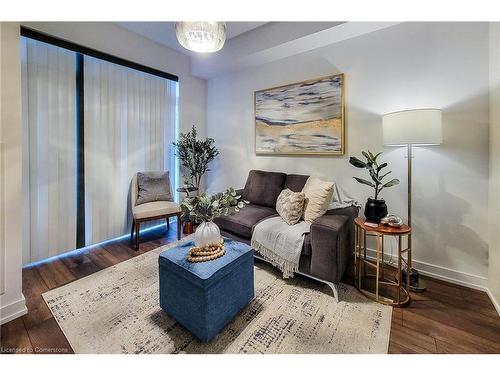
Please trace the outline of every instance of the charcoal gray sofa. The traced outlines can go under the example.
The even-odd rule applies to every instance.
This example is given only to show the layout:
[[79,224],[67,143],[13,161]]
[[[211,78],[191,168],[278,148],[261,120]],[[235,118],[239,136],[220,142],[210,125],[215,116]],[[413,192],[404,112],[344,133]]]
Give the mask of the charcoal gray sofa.
[[[340,209],[330,210],[312,223],[310,233],[306,234],[299,264],[299,273],[328,284],[332,289],[334,296],[338,299],[337,287],[352,257],[354,246],[354,220],[358,215],[358,207],[348,207]],[[223,235],[249,244],[254,226],[260,221],[278,214],[275,208],[277,198],[281,191],[287,188],[296,192],[301,191],[309,176],[257,170],[250,170],[244,189],[237,190],[241,197],[250,203],[239,212],[232,215],[219,218],[215,220]]]

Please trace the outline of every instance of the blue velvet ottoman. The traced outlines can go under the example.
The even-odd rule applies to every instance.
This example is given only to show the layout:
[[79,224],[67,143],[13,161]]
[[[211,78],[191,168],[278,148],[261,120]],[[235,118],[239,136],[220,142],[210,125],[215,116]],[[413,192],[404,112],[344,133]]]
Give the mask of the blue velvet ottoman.
[[225,256],[208,262],[192,263],[186,260],[189,249],[195,245],[191,240],[177,247],[166,250],[159,255],[159,280],[160,302],[161,308],[202,341],[207,342],[217,335],[254,297],[254,265],[253,251],[249,245],[225,238]]

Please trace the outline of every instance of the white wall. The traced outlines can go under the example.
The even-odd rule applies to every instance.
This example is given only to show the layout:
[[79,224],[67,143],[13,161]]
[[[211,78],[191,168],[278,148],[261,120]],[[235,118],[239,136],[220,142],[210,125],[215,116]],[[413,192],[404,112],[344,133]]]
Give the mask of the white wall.
[[190,61],[189,57],[179,52],[152,41],[110,22],[23,22],[24,26],[88,47],[173,74],[179,76],[179,93],[180,97],[179,110],[179,119],[180,131],[188,131],[194,123],[199,128],[201,136],[205,134],[206,124],[206,81],[192,76],[190,70]]
[[22,253],[21,238],[22,234],[21,217],[21,209],[22,205],[21,196],[21,89],[19,39],[19,23],[5,23],[0,23],[0,165],[0,281],[0,324],[4,323],[26,313],[25,299],[22,293]]
[[497,310],[500,315],[500,233],[499,229],[500,217],[500,22],[490,24],[490,185],[489,208],[490,220],[489,224],[490,234],[489,284],[490,294],[495,302]]
[[[209,178],[208,190],[220,190],[229,186],[242,187],[251,168],[319,175],[333,179],[359,201],[364,202],[370,193],[367,188],[356,183],[351,177],[360,173],[348,164],[348,155],[359,155],[361,150],[384,151],[384,156],[393,170],[393,174],[401,179],[402,184],[383,193],[391,213],[406,216],[406,162],[403,149],[382,147],[381,115],[393,111],[416,108],[442,108],[444,116],[444,142],[442,146],[416,149],[414,163],[414,191],[413,200],[414,256],[417,268],[439,276],[485,287],[488,273],[487,214],[488,174],[488,23],[405,23],[265,65],[212,79],[208,81],[207,134],[215,138],[221,154]],[[340,72],[346,73],[346,90],[347,154],[343,157],[277,157],[255,156],[254,148],[253,91]]]

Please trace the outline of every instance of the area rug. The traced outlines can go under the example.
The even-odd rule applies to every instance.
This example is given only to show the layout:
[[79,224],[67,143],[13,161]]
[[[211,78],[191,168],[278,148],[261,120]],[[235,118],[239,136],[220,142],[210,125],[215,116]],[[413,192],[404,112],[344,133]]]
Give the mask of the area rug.
[[177,245],[173,243],[156,249],[43,294],[44,299],[75,353],[387,353],[391,322],[392,308],[370,301],[350,286],[341,284],[338,304],[328,287],[318,282],[304,278],[282,279],[278,271],[268,264],[259,262],[255,266],[255,298],[237,317],[233,319],[217,337],[209,343],[203,343],[198,340],[159,307],[158,277],[158,254]]

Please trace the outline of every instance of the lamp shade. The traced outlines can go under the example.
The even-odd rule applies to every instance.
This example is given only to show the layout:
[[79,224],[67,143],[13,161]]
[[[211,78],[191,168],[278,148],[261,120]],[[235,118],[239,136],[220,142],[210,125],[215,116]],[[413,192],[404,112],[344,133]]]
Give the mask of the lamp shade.
[[407,144],[420,145],[438,145],[442,143],[442,112],[438,109],[416,109],[390,113],[383,116],[383,139],[384,145],[392,146],[409,145]]

